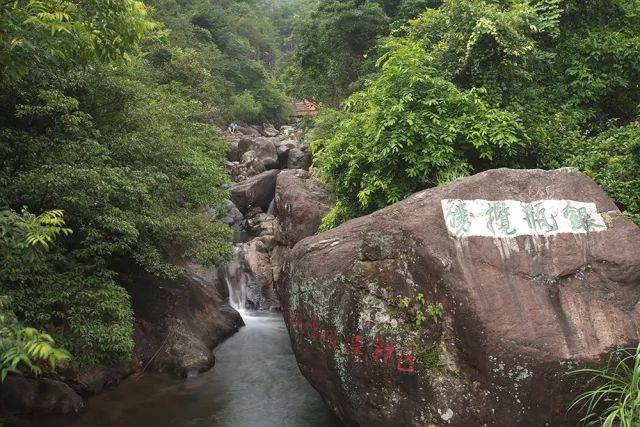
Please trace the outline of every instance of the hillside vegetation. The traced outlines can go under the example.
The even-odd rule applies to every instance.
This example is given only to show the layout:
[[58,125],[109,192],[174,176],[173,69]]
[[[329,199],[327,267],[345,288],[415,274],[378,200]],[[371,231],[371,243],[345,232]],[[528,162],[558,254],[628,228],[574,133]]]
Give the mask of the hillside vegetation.
[[[640,67],[639,3],[634,0],[533,0],[469,1],[449,0],[424,4],[420,13],[398,13],[416,2],[402,2],[394,8],[383,2],[322,2],[299,24],[296,71],[311,88],[301,85],[297,88],[329,106],[339,106],[336,110],[324,109],[308,136],[323,178],[340,198],[337,208],[325,220],[325,228],[391,204],[418,190],[446,183],[453,178],[497,167],[535,168],[578,167],[592,177],[614,198],[622,210],[640,222],[640,128],[638,122]],[[322,69],[328,70],[324,79],[319,77]]]
[[[273,71],[278,60],[276,33],[255,1],[173,1],[91,0],[82,2],[21,0],[4,2],[0,16],[0,58],[0,201],[2,212],[0,249],[3,265],[0,275],[0,292],[4,309],[3,332],[2,351],[16,347],[14,337],[26,326],[45,331],[72,354],[71,364],[115,363],[129,358],[132,350],[133,315],[128,294],[119,284],[120,273],[132,266],[162,277],[173,277],[181,272],[176,262],[184,257],[210,266],[228,262],[232,253],[230,228],[215,219],[223,212],[227,178],[221,163],[228,146],[216,130],[230,120],[283,122],[290,104],[277,86]],[[35,215],[55,209],[60,215],[56,224],[40,223]],[[56,236],[40,229],[63,225],[68,232]],[[30,366],[28,355],[17,362],[18,368]],[[44,242],[25,240],[28,235],[46,238]]]

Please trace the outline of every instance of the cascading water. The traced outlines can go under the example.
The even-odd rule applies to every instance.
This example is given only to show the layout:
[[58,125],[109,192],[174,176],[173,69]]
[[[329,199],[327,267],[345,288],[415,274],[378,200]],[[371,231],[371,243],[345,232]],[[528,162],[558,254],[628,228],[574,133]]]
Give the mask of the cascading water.
[[247,275],[244,264],[246,263],[243,249],[241,245],[235,245],[235,258],[227,267],[225,271],[225,280],[227,285],[229,296],[229,302],[230,306],[240,311],[244,310],[247,306]]
[[267,214],[274,215],[274,216],[276,215],[276,211],[275,198],[273,198],[269,204],[267,211]]

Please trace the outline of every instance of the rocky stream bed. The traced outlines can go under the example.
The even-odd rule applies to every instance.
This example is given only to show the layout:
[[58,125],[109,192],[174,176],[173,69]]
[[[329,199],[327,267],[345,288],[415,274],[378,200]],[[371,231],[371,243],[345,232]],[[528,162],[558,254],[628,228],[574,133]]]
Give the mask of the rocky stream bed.
[[[493,170],[457,180],[448,185],[419,192],[398,203],[318,235],[318,226],[335,201],[308,170],[312,159],[289,134],[292,129],[266,126],[225,134],[232,146],[225,165],[233,181],[224,221],[235,230],[235,261],[216,270],[184,262],[185,272],[180,279],[159,284],[132,271],[130,287],[136,316],[136,349],[133,364],[98,372],[67,373],[63,380],[72,387],[47,400],[42,382],[24,379],[3,385],[2,396],[4,406],[27,407],[40,399],[48,412],[72,412],[83,407],[85,399],[133,372],[167,372],[189,377],[186,381],[156,374],[128,378],[120,387],[94,398],[73,425],[95,425],[96,419],[114,421],[112,425],[189,425],[324,426],[344,424],[367,426],[572,426],[581,416],[566,409],[573,398],[585,388],[584,380],[566,374],[579,367],[602,365],[613,348],[631,346],[638,342],[640,326],[640,229],[623,216],[603,190],[578,170]],[[283,326],[287,326],[296,366]],[[236,310],[247,310],[243,320]]]

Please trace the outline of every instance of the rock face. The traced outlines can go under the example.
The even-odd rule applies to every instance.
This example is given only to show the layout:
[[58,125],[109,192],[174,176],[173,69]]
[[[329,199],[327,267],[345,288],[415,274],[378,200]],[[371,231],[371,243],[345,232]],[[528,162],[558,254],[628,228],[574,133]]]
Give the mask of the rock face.
[[276,180],[279,170],[269,170],[246,179],[246,180],[232,185],[230,189],[231,199],[236,206],[241,212],[246,213],[253,207],[260,207],[266,211],[275,193]]
[[[575,426],[580,415],[566,410],[569,403],[585,387],[584,379],[565,375],[577,367],[599,365],[614,346],[634,346],[640,337],[640,230],[620,213],[612,201],[592,180],[572,168],[552,171],[499,169],[457,180],[447,186],[423,191],[378,212],[348,222],[331,231],[302,240],[292,250],[280,284],[281,302],[300,369],[331,407],[348,424],[374,426],[401,425],[504,426]],[[523,202],[487,203],[483,213],[464,208],[480,203],[472,200]],[[527,218],[514,217],[518,205],[527,213]],[[487,230],[513,237],[486,237]],[[594,203],[592,212],[578,202]]]
[[238,143],[238,155],[243,156],[247,151],[252,151],[255,153],[255,157],[261,162],[265,169],[272,169],[278,167],[278,156],[276,147],[270,139],[264,138],[241,138]]
[[185,273],[176,280],[159,279],[154,277],[136,277],[127,288],[130,293],[135,314],[135,357],[141,366],[157,371],[172,372],[181,375],[189,375],[204,371],[213,365],[214,359],[211,349],[235,332],[243,325],[241,317],[237,312],[226,304],[219,295],[216,282],[220,280],[217,270],[190,263],[184,265]]
[[2,408],[10,412],[26,413],[27,412],[39,412],[65,414],[76,412],[84,407],[84,401],[73,389],[63,382],[45,378],[36,379],[28,378],[18,375],[9,375],[0,386],[0,401]]
[[311,155],[299,148],[293,148],[288,151],[287,160],[287,169],[303,169],[307,170],[311,165]]
[[316,233],[323,217],[329,212],[333,204],[332,198],[322,185],[313,179],[307,171],[299,170],[287,170],[280,173],[276,181],[275,200],[276,210],[278,214],[278,225],[276,229],[276,239],[279,244],[292,247],[297,242]]
[[260,131],[261,134],[266,137],[276,137],[279,133],[279,131],[271,124],[263,124]]

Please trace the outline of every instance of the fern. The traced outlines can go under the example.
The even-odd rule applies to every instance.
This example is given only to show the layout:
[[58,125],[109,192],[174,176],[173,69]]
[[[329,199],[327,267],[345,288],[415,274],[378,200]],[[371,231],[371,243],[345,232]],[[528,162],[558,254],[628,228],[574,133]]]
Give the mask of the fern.
[[70,354],[65,350],[60,348],[56,348],[53,338],[49,335],[32,328],[26,327],[14,330],[10,329],[3,330],[4,335],[0,338],[0,380],[4,381],[8,373],[12,373],[21,374],[21,368],[26,368],[36,376],[42,374],[42,369],[38,363],[46,364],[53,372],[59,362],[70,359]]

